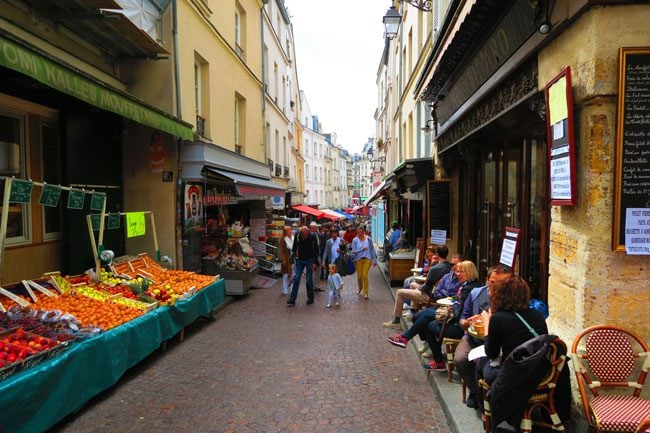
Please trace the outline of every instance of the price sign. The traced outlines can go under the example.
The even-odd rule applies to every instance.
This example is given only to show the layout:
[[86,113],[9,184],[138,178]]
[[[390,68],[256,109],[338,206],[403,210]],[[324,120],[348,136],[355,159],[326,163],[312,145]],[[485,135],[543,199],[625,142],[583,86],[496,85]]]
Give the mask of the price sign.
[[505,229],[505,235],[503,240],[500,259],[500,263],[508,267],[513,270],[515,264],[519,240],[520,230],[515,228],[507,227]]
[[111,230],[114,229],[119,229],[120,227],[120,216],[119,212],[114,214],[109,214],[107,218],[107,229]]
[[83,209],[84,205],[85,195],[85,191],[81,190],[70,189],[68,197],[67,208],[70,209]]
[[101,193],[93,192],[91,198],[90,209],[92,210],[101,211],[103,207],[104,202],[106,195],[105,193]]
[[131,212],[126,214],[126,218],[127,238],[135,237],[144,235],[146,231],[145,228],[145,216],[144,212]]
[[30,180],[12,179],[10,196],[9,201],[12,203],[29,203],[31,200],[31,196],[33,187],[33,183]]
[[41,195],[38,203],[44,206],[55,207],[59,204],[58,203],[61,193],[61,188],[58,186],[45,184],[42,188]]
[[91,217],[91,224],[94,231],[95,231],[99,230],[101,221],[101,214],[92,214]]

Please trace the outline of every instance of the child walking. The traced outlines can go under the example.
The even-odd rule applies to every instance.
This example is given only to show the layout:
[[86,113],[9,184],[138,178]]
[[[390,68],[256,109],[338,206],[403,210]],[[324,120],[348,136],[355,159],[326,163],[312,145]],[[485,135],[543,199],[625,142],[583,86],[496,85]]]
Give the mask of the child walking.
[[340,305],[340,292],[343,286],[342,277],[337,272],[337,265],[332,262],[329,266],[329,273],[327,281],[328,291],[328,303],[326,307],[330,308],[333,301],[336,299],[335,305],[338,306]]

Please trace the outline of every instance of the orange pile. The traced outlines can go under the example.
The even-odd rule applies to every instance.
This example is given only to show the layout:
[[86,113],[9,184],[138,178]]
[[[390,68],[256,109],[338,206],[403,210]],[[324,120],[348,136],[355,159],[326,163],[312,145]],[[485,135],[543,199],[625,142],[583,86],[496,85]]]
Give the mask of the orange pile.
[[59,310],[72,315],[84,326],[94,325],[102,328],[106,330],[113,328],[138,317],[142,315],[142,311],[125,305],[117,304],[95,300],[82,295],[73,296],[69,294],[65,294],[57,298],[41,297],[36,306],[41,309],[48,310]]

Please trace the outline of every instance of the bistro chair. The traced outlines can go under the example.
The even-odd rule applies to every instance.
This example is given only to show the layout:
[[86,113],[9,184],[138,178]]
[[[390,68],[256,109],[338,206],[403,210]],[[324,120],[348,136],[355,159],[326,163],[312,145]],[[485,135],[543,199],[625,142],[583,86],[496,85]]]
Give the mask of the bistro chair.
[[[446,356],[446,362],[447,370],[448,382],[452,382],[453,372],[455,367],[454,358],[455,351],[461,339],[443,338],[442,344],[445,346]],[[462,390],[462,402],[465,403],[466,401],[466,386],[465,382],[461,378]]]
[[[521,419],[520,428],[522,433],[528,433],[532,432],[533,425],[539,426],[561,432],[566,432],[565,428],[557,412],[554,401],[554,395],[562,370],[565,366],[566,362],[567,346],[560,338],[556,338],[549,343],[549,349],[546,356],[549,360],[551,367],[546,376],[544,377],[528,400]],[[478,383],[479,388],[482,392],[484,408],[483,412],[485,421],[484,425],[486,433],[491,433],[491,410],[488,392],[491,385],[481,378]],[[537,419],[533,420],[533,413],[536,409],[540,409],[546,412],[552,423]]]
[[[586,329],[576,336],[572,344],[571,353],[586,418],[590,426],[597,432],[635,432],[650,412],[650,400],[640,397],[650,365],[650,348],[641,337],[634,333],[614,325],[597,325]],[[641,367],[638,378],[634,378],[639,367]],[[606,395],[600,393],[604,388]],[[590,390],[591,398],[587,395]]]
[[635,433],[650,433],[650,416],[649,416],[643,420],[637,429]]

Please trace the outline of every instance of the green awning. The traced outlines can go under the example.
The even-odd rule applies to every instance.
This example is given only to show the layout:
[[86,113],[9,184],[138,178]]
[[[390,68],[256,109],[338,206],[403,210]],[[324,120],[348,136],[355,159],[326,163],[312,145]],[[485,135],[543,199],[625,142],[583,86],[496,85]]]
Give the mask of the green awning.
[[109,111],[142,124],[187,140],[193,140],[192,128],[187,124],[163,112],[148,106],[143,102],[125,92],[110,87],[86,76],[72,67],[60,63],[0,35],[0,65],[29,76],[50,87],[101,109]]

